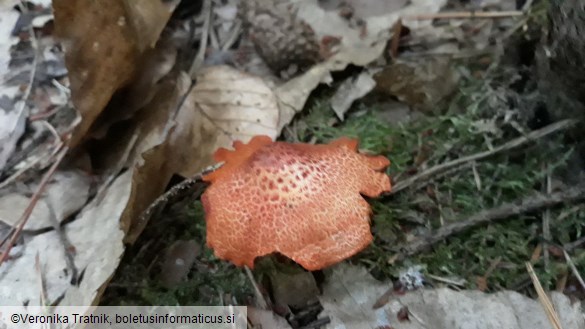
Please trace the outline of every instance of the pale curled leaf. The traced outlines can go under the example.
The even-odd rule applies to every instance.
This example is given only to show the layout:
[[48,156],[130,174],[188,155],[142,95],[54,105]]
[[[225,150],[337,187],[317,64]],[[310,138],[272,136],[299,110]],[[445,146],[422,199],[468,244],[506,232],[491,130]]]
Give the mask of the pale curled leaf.
[[[197,83],[187,97],[176,118],[177,125],[171,138],[171,143],[178,151],[178,155],[186,165],[178,171],[183,175],[189,177],[214,163],[211,156],[219,147],[231,147],[232,142],[236,140],[246,142],[255,135],[267,135],[274,139],[279,135],[280,131],[278,125],[280,115],[276,97],[273,92],[262,79],[226,66],[214,66],[203,70],[197,79]],[[183,145],[192,145],[190,149],[180,149]]]

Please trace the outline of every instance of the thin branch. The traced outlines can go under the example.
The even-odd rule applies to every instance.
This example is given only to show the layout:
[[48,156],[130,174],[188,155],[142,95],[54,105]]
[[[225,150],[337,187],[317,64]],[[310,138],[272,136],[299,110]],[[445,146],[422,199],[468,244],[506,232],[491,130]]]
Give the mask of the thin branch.
[[[550,221],[551,213],[549,208],[546,208],[543,213],[542,220],[542,231],[544,240],[543,245],[543,253],[545,270],[548,271],[550,267],[550,255],[547,241],[551,241]],[[546,194],[550,194],[552,191],[552,181],[551,177],[550,172],[546,175],[545,182]],[[548,164],[545,164],[545,171],[547,172],[549,171]]]
[[390,194],[394,194],[404,189],[409,187],[418,181],[427,179],[441,172],[460,165],[470,162],[481,160],[500,153],[511,150],[535,140],[542,138],[555,132],[569,128],[577,122],[577,120],[567,119],[552,124],[538,130],[533,131],[524,136],[519,137],[495,148],[492,150],[482,152],[467,156],[451,161],[435,166],[416,175],[395,183]]
[[524,11],[493,11],[487,12],[470,11],[466,12],[443,12],[431,14],[411,15],[403,17],[403,19],[408,20],[423,20],[446,19],[456,19],[475,18],[490,19],[499,18],[516,17],[525,15]]
[[189,71],[189,76],[194,79],[204,61],[205,55],[207,48],[207,44],[209,36],[209,32],[212,16],[212,5],[211,0],[204,0],[204,3],[202,13],[204,19],[203,28],[200,41],[198,52],[193,62]]
[[[24,173],[38,164],[43,160],[48,157],[50,156],[48,155],[46,156],[40,156],[33,160],[34,161],[29,162],[23,167],[17,171],[0,183],[0,190],[9,185],[18,179]],[[0,245],[2,244],[1,242]]]
[[138,221],[143,222],[147,221],[151,218],[153,214],[157,213],[163,209],[168,204],[170,200],[179,199],[185,196],[194,194],[192,192],[197,185],[202,183],[202,177],[207,174],[214,171],[222,165],[221,163],[206,168],[201,172],[173,186],[166,192],[153,201],[148,207],[140,216]]
[[560,319],[550,299],[545,292],[530,262],[526,262],[525,265],[529,274],[536,291],[538,295],[539,300],[542,305],[549,320],[554,329],[560,329],[562,328]]
[[255,293],[256,295],[256,299],[260,308],[266,310],[268,309],[268,304],[265,299],[264,296],[260,290],[258,285],[249,267],[248,266],[244,266],[245,271],[254,288]]
[[70,283],[75,286],[78,282],[78,270],[75,264],[74,259],[73,246],[69,240],[58,219],[54,210],[51,200],[47,200],[46,204],[48,208],[49,212],[49,218],[63,248],[64,255],[66,264],[71,276]]
[[524,213],[538,210],[543,208],[550,207],[563,203],[569,203],[581,200],[585,200],[585,185],[581,185],[576,187],[546,195],[540,194],[529,196],[511,203],[506,203],[491,209],[481,211],[465,219],[460,220],[437,229],[434,233],[428,236],[421,237],[414,241],[398,248],[402,256],[412,256],[437,244],[450,236],[480,225],[490,223]]
[[565,249],[563,249],[564,256],[568,265],[570,268],[573,274],[576,278],[583,289],[585,289],[585,282],[579,272],[571,258]]
[[48,171],[44,175],[37,189],[31,198],[29,204],[25,210],[23,214],[19,220],[19,224],[13,234],[0,258],[0,265],[4,263],[8,257],[9,254],[17,239],[19,238],[22,231],[37,203],[41,196],[44,192],[48,183],[58,167],[61,163],[67,153],[69,148],[65,145],[57,156],[55,161]]
[[228,38],[225,41],[221,48],[221,50],[226,51],[230,49],[236,42],[242,31],[242,22],[238,19]]

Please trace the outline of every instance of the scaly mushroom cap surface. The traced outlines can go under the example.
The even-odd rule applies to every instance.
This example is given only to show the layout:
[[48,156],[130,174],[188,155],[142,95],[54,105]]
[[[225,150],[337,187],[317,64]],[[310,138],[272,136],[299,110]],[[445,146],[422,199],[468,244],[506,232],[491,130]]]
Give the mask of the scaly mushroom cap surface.
[[390,179],[383,171],[391,162],[383,156],[368,156],[357,152],[358,140],[343,138],[324,145],[298,144],[274,142],[267,136],[256,136],[247,144],[235,141],[233,152],[221,147],[214,155],[216,161],[224,163],[222,167],[202,178],[211,184],[202,196],[207,225],[207,243],[218,258],[228,260],[239,266],[246,265],[253,269],[255,257],[278,252],[290,258],[308,270],[317,270],[337,263],[357,253],[369,245],[373,239],[370,229],[371,208],[362,196],[375,197],[391,189]]

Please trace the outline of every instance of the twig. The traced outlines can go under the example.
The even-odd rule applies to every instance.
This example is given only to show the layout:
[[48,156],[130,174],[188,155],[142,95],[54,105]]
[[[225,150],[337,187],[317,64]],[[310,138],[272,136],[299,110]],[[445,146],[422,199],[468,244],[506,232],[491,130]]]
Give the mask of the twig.
[[477,164],[474,160],[472,163],[472,171],[477,190],[481,192],[482,188],[481,178],[478,172],[477,168]]
[[[546,271],[548,271],[550,263],[550,255],[547,241],[551,241],[550,222],[550,218],[551,216],[549,207],[544,210],[542,218],[542,231],[544,240],[543,244],[543,248],[544,266]],[[546,190],[546,194],[550,194],[552,191],[552,187],[551,176],[549,172],[546,176],[545,186]],[[548,164],[545,164],[545,172],[548,172]]]
[[524,11],[497,11],[485,12],[470,11],[466,12],[443,12],[431,14],[411,15],[403,17],[403,19],[408,20],[423,20],[446,19],[451,19],[474,18],[490,19],[497,18],[516,17],[525,15]]
[[45,282],[41,266],[40,261],[39,253],[37,252],[35,256],[35,269],[38,275],[40,294],[40,298],[41,306],[45,306],[46,305],[47,297],[45,286]]
[[471,168],[471,163],[465,163],[458,166],[451,168],[450,169],[430,177],[426,180],[418,182],[410,189],[415,190],[419,190],[434,182],[442,179],[446,177],[452,177],[459,172],[460,172],[466,169]]
[[528,11],[531,7],[533,2],[533,0],[527,0],[523,6],[522,9],[523,13],[524,12]]
[[427,179],[441,172],[466,163],[480,160],[497,154],[506,151],[513,149],[535,140],[546,136],[558,131],[566,129],[575,124],[578,120],[567,119],[549,125],[543,128],[531,132],[524,136],[519,137],[495,148],[491,150],[478,153],[464,157],[435,166],[416,175],[395,183],[390,194],[394,194],[412,185],[420,180]]
[[210,40],[211,46],[214,49],[219,49],[220,46],[219,43],[218,37],[215,29],[213,26],[213,24],[210,24],[209,33]]
[[55,127],[54,127],[46,120],[40,120],[41,124],[46,127],[46,128],[53,136],[58,144],[62,143],[62,139]]
[[565,244],[564,247],[565,250],[570,251],[575,249],[579,247],[584,244],[585,244],[585,236],[579,239],[569,243]]
[[4,263],[8,257],[10,251],[16,241],[19,237],[22,231],[38,201],[41,196],[44,192],[47,185],[52,176],[66,155],[69,148],[65,145],[57,156],[55,161],[48,171],[46,172],[37,189],[31,198],[30,202],[23,214],[19,220],[19,224],[13,234],[0,258],[0,265]]
[[575,276],[582,288],[583,289],[585,289],[585,282],[579,272],[571,258],[565,249],[563,249],[564,256],[569,267],[570,267],[573,274]]
[[462,219],[437,229],[432,235],[418,238],[418,239],[399,248],[402,256],[412,256],[434,245],[448,237],[476,226],[501,220],[516,215],[537,210],[542,208],[554,206],[561,203],[569,203],[585,199],[585,184],[562,191],[553,193],[548,195],[538,194],[521,199],[511,203],[506,203],[491,209],[481,211],[471,216],[466,220]]
[[425,276],[436,281],[440,282],[459,287],[464,287],[467,282],[467,280],[463,279],[453,280],[455,279],[446,278],[430,274],[428,274]]
[[152,215],[160,211],[167,205],[170,200],[182,198],[187,195],[192,195],[192,192],[198,184],[202,184],[202,177],[207,174],[214,171],[222,165],[221,163],[206,168],[201,172],[173,186],[166,192],[153,201],[148,207],[140,216],[138,221],[139,223],[147,221],[152,217]]
[[248,266],[244,266],[245,271],[254,288],[256,296],[256,298],[260,308],[266,310],[268,309],[268,304],[259,288],[259,287],[249,267]]
[[52,204],[49,199],[46,203],[49,211],[49,218],[54,229],[62,245],[64,253],[66,263],[67,267],[70,271],[71,277],[70,282],[72,285],[76,285],[78,281],[78,271],[75,265],[74,261],[73,246],[67,237],[58,220]]
[[229,36],[225,41],[221,48],[221,50],[226,51],[230,49],[236,42],[242,30],[242,22],[239,20],[237,20],[236,23]]
[[209,34],[210,25],[212,14],[212,5],[211,0],[204,0],[204,3],[202,13],[204,19],[203,28],[200,41],[198,52],[193,62],[189,71],[189,76],[194,79],[204,61],[205,54],[207,49],[207,45]]
[[17,179],[23,174],[27,171],[32,168],[43,160],[47,156],[39,156],[34,160],[30,162],[22,168],[17,171],[0,183],[0,190],[9,185]]
[[[27,101],[31,93],[34,82],[36,75],[39,53],[38,44],[32,23],[31,21],[28,30],[29,35],[30,33],[30,40],[33,51],[34,49],[34,54],[30,76],[28,85],[22,97],[21,104],[23,105],[16,111],[19,113],[25,109]],[[24,14],[28,13],[28,8],[23,0],[19,5],[21,10]]]
[[549,298],[544,291],[540,282],[534,271],[534,270],[530,262],[526,262],[525,264],[533,284],[538,295],[538,299],[542,305],[549,320],[554,329],[562,329],[561,322],[559,317],[555,310],[553,305]]

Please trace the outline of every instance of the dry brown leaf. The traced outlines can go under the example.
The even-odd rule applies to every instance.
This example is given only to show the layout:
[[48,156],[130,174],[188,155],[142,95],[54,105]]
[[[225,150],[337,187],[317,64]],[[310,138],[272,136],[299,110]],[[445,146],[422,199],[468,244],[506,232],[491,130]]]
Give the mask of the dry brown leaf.
[[269,86],[260,78],[239,71],[227,66],[216,66],[203,69],[197,79],[197,83],[187,97],[176,118],[177,126],[172,135],[171,142],[174,152],[174,158],[181,165],[177,172],[186,177],[191,176],[214,163],[211,155],[220,147],[231,147],[233,140],[240,140],[246,142],[255,135],[267,135],[275,139],[280,132],[278,125],[280,115],[276,98]]
[[[175,156],[178,151],[190,152],[197,144],[172,144],[170,137],[176,129],[174,119],[180,100],[184,97],[190,86],[190,79],[181,73],[180,75],[166,78],[161,84],[157,93],[150,104],[137,114],[134,127],[128,131],[125,141],[136,140],[136,144],[128,155],[125,166],[134,168],[132,190],[129,203],[122,216],[121,225],[127,233],[125,241],[131,243],[137,238],[147,223],[138,221],[139,216],[153,200],[163,193],[171,177],[183,164],[182,159]],[[126,147],[124,142],[121,147]]]
[[[70,141],[72,147],[78,145],[111,98],[114,92],[131,81],[135,73],[136,66],[140,61],[141,51],[152,44],[170,16],[170,11],[158,0],[150,1],[148,5],[138,11],[134,1],[104,0],[89,1],[79,0],[53,0],[56,33],[61,38],[66,49],[66,60],[71,87],[72,100],[82,117],[82,121],[76,128]],[[145,21],[151,27],[145,31],[135,31],[143,27]],[[152,9],[160,12],[151,13]]]
[[94,124],[91,133],[91,137],[100,139],[107,135],[109,128],[114,124],[124,120],[130,119],[151,102],[155,96],[163,86],[162,80],[169,74],[174,67],[177,55],[177,50],[170,40],[166,38],[160,40],[156,48],[149,48],[142,54],[140,63],[136,65],[137,71],[129,86],[125,87],[123,92],[116,94],[115,98]]
[[122,0],[128,19],[129,18],[128,22],[134,34],[133,38],[136,42],[140,53],[148,48],[153,48],[155,45],[172,12],[170,7],[159,1],[127,0]]

